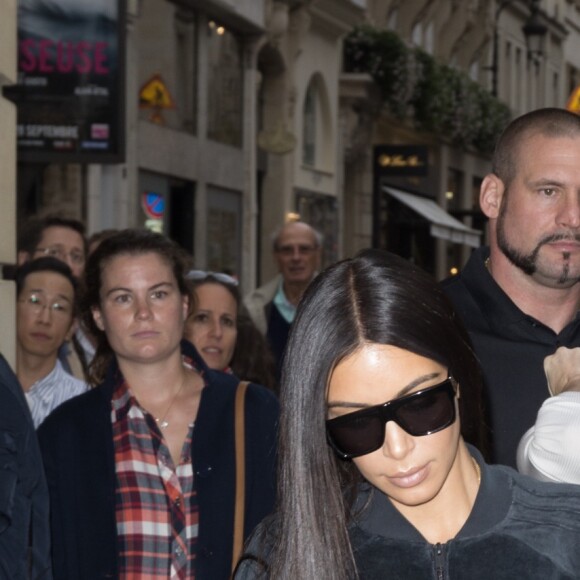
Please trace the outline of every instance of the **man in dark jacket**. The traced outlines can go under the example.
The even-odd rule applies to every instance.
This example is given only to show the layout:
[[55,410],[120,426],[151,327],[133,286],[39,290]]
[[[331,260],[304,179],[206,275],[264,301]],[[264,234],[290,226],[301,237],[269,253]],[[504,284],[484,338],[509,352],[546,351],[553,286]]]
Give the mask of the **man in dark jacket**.
[[47,580],[52,579],[49,544],[48,493],[33,423],[23,392],[15,376],[5,359],[0,354],[0,579],[21,580],[31,578],[38,580]]
[[544,358],[561,346],[580,346],[580,320],[577,314],[580,306],[580,158],[580,117],[561,109],[541,109],[519,117],[508,126],[498,142],[493,160],[493,173],[486,176],[481,185],[480,204],[483,212],[489,219],[490,248],[481,248],[474,253],[460,275],[444,282],[444,288],[466,325],[484,371],[492,442],[492,460],[515,467],[518,442],[524,433],[534,424],[538,410],[549,394],[543,368]]

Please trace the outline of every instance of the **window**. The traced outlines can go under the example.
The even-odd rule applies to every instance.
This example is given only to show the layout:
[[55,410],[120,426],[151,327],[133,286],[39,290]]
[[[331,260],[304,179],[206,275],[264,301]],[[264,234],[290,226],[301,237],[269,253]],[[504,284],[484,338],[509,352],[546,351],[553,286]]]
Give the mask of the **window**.
[[414,26],[412,30],[412,35],[411,39],[413,44],[417,46],[422,46],[423,36],[423,27],[421,22],[417,22]]
[[208,26],[209,41],[208,49],[208,138],[223,143],[239,147],[242,145],[243,69],[242,52],[242,44],[239,38],[227,29],[215,22],[209,21]]
[[427,26],[425,30],[424,47],[427,52],[432,55],[434,54],[434,21],[431,21]]
[[316,89],[314,83],[311,82],[306,92],[303,115],[303,137],[302,160],[305,165],[314,166],[316,161],[316,139],[317,117]]
[[398,10],[399,9],[395,8],[390,11],[390,12],[387,19],[387,29],[393,31],[397,29],[398,15]]
[[301,144],[303,165],[323,171],[333,171],[333,150],[332,123],[330,117],[330,107],[323,77],[317,72],[311,79],[305,93],[302,111],[302,139]]
[[184,8],[179,8],[176,12],[175,16],[176,38],[176,60],[177,74],[176,78],[177,90],[177,99],[181,116],[181,123],[184,130],[195,134],[196,130],[197,96],[197,67],[196,16],[194,12]]

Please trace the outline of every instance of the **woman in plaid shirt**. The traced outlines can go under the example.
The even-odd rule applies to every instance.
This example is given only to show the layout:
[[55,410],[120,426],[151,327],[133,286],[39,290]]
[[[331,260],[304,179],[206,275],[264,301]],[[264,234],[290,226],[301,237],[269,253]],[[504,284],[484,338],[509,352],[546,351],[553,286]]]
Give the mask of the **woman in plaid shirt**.
[[[98,387],[64,405],[47,420],[39,432],[51,498],[54,576],[60,579],[125,578],[169,579],[225,579],[230,575],[235,484],[234,400],[238,379],[207,367],[192,345],[181,339],[192,298],[184,278],[179,249],[169,239],[149,231],[126,230],[104,241],[89,259],[86,271],[86,292],[82,303],[86,326],[100,340],[91,369],[91,380]],[[251,384],[246,394],[246,469],[245,536],[272,509],[275,492],[274,476],[277,400],[267,389]]]

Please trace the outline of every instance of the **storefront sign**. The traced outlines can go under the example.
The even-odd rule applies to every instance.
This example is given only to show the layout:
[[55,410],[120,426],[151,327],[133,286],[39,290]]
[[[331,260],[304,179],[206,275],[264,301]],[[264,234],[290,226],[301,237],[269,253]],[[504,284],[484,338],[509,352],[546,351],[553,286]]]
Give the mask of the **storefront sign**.
[[17,139],[19,160],[38,162],[90,162],[95,163],[122,162],[124,154],[124,89],[124,0],[20,0],[18,8],[18,85],[15,100],[18,107]]
[[425,146],[407,145],[379,145],[374,147],[374,169],[378,176],[426,176],[428,173],[428,148]]

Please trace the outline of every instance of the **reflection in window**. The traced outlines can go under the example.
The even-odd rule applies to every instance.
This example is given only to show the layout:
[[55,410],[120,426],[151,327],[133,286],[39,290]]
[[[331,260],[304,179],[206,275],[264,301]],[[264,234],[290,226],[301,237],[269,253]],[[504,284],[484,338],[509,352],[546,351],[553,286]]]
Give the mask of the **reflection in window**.
[[208,53],[208,138],[238,147],[242,145],[243,74],[241,41],[225,27],[219,25],[212,21],[208,23],[209,32]]
[[303,116],[303,151],[302,160],[304,164],[314,166],[316,161],[315,157],[316,145],[316,126],[317,122],[316,107],[316,89],[314,83],[311,82],[307,90],[305,98]]

